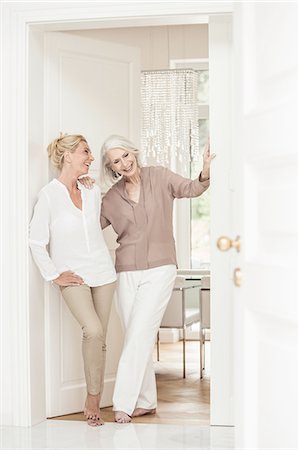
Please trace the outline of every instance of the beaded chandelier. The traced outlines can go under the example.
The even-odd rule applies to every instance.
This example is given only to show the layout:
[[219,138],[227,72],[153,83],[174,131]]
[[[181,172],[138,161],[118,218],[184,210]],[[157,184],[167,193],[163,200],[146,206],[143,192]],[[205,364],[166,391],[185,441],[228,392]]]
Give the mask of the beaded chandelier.
[[167,70],[142,71],[141,82],[142,125],[141,136],[141,143],[143,164],[155,163],[169,167],[177,163],[188,164],[192,161],[198,161],[200,152],[199,137],[199,118],[198,97],[199,73],[191,69],[171,69]]

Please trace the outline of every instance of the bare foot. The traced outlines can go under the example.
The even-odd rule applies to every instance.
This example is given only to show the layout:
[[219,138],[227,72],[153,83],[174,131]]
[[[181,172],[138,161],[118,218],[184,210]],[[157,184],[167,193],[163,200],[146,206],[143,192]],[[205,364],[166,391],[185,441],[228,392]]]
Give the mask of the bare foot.
[[100,398],[99,394],[95,395],[89,394],[87,394],[86,402],[85,403],[84,414],[87,420],[88,425],[93,426],[99,426],[104,425],[104,421],[101,419],[99,406]]
[[98,419],[88,419],[87,422],[88,425],[94,427],[96,427],[104,425],[104,421],[100,418],[96,418]]
[[133,411],[132,417],[137,417],[148,414],[154,414],[156,413],[156,409],[149,409],[139,408],[135,408],[134,413]]
[[127,423],[131,422],[131,417],[129,415],[122,411],[116,411],[115,414],[115,422],[120,423]]

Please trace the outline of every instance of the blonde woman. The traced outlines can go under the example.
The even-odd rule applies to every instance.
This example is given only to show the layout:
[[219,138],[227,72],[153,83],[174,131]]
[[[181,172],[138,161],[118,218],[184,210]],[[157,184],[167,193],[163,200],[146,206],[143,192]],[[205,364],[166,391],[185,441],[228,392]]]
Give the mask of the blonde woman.
[[103,425],[100,413],[100,400],[103,389],[106,352],[105,338],[115,285],[116,275],[112,260],[104,240],[99,220],[101,205],[100,191],[98,187],[90,190],[78,182],[78,177],[87,174],[91,164],[94,159],[84,135],[62,135],[49,144],[48,153],[50,160],[60,173],[40,191],[30,225],[30,246],[33,257],[44,279],[58,286],[64,299],[70,310],[82,328],[83,334],[82,349],[87,389],[87,395],[84,410],[89,426]]
[[[113,408],[115,412],[115,421],[121,423],[131,422],[131,417],[155,413],[157,404],[156,386],[152,355],[155,338],[172,291],[176,275],[176,252],[172,226],[173,202],[175,198],[189,198],[199,196],[209,187],[210,165],[215,155],[210,153],[209,144],[206,145],[203,157],[203,168],[199,176],[194,180],[187,179],[163,167],[140,167],[137,147],[123,136],[112,135],[104,143],[101,149],[103,173],[115,183],[102,200],[101,222],[103,229],[111,224],[118,236],[117,241],[120,245],[116,250],[116,260],[118,308],[125,332],[125,340],[118,367],[113,400]],[[92,179],[83,181],[87,187],[92,185]]]

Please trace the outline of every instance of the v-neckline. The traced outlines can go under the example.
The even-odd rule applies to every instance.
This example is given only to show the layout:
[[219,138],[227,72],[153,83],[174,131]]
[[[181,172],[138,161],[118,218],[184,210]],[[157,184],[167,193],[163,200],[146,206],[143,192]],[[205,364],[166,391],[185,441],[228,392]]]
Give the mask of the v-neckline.
[[125,195],[129,201],[133,206],[137,206],[140,205],[142,193],[142,180],[140,177],[140,189],[138,202],[136,202],[130,198],[129,194],[126,188],[126,182],[124,179],[124,184],[123,186]]
[[80,192],[82,204],[82,208],[80,208],[77,206],[75,204],[72,199],[69,191],[66,185],[58,179],[56,177],[55,179],[64,189],[67,194],[68,197],[74,208],[78,211],[83,212],[83,201],[82,190],[78,188]]
[[140,190],[139,195],[138,202],[135,201],[130,198],[129,194],[126,189],[125,187],[126,195],[128,199],[134,206],[137,205],[135,206],[139,205],[141,196],[141,187],[140,185]]

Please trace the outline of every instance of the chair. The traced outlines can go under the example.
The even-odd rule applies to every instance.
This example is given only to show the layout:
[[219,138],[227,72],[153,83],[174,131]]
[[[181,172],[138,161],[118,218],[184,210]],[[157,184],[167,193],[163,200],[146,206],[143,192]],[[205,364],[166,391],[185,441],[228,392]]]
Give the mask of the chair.
[[[183,333],[183,378],[186,378],[186,329],[193,324],[200,321],[200,296],[199,294],[201,283],[200,279],[189,279],[184,276],[178,276],[170,300],[163,316],[160,328],[175,328],[182,329]],[[188,305],[187,291],[191,289],[198,289],[198,302],[193,306]],[[157,359],[159,362],[160,346],[159,331],[157,337]]]
[[[177,277],[174,289],[161,323],[160,328],[175,328],[182,329],[183,335],[183,378],[186,378],[186,329],[195,323],[199,322],[200,357],[200,377],[202,380],[205,367],[205,343],[210,340],[210,276],[204,276],[191,279],[187,275]],[[198,289],[198,304],[190,305],[186,295],[189,289]],[[158,331],[157,338],[157,359],[159,362],[160,352],[160,340]]]

